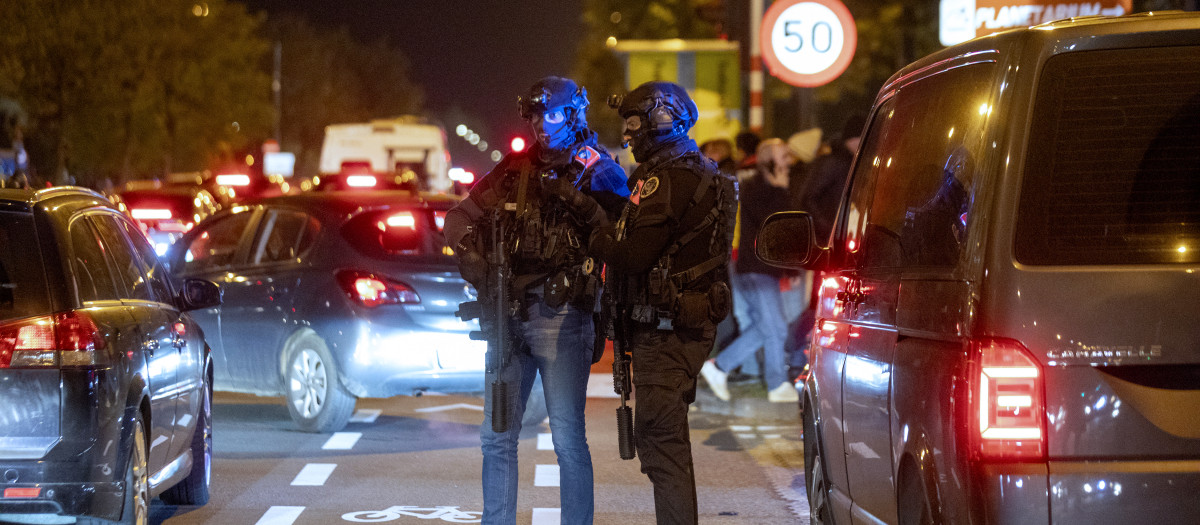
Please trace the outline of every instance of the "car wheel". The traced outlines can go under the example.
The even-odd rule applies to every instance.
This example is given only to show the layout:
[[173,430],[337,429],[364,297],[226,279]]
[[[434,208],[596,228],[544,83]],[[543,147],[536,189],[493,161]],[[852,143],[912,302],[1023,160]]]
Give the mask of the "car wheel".
[[829,490],[819,438],[816,430],[812,407],[808,405],[803,412],[803,443],[805,470],[806,488],[810,510],[810,525],[829,525],[834,523],[829,497]]
[[147,459],[148,455],[144,425],[139,413],[133,421],[133,432],[125,478],[126,491],[123,512],[119,523],[130,525],[144,525],[148,523],[148,509],[150,500]]
[[186,478],[160,495],[164,502],[175,505],[203,505],[208,502],[210,493],[212,457],[212,430],[211,413],[212,395],[211,372],[205,378],[203,399],[197,418],[197,424],[191,441],[192,465],[191,470]]
[[339,377],[335,362],[322,339],[314,334],[309,333],[301,336],[294,341],[289,350],[285,373],[287,404],[291,417],[302,431],[322,433],[338,431],[344,427],[352,414],[356,400],[343,386]]

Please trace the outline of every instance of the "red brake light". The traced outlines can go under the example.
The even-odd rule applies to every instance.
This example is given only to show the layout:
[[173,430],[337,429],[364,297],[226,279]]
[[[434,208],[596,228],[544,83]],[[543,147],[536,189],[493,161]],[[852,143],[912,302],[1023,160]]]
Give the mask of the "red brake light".
[[0,368],[23,368],[88,367],[104,364],[104,354],[96,351],[105,348],[105,342],[94,322],[88,314],[78,311],[69,311],[15,320],[0,325]]
[[416,230],[416,221],[414,216],[411,212],[403,211],[387,216],[383,225],[380,229],[384,231],[388,228],[407,228],[412,230]]
[[30,487],[28,488],[16,487],[4,488],[3,497],[8,498],[37,498],[40,494],[40,487]]
[[338,280],[349,297],[356,302],[367,307],[374,307],[384,304],[415,304],[420,302],[420,298],[411,287],[403,283],[365,272],[350,270],[342,270],[337,275]]
[[1034,460],[1043,458],[1045,453],[1045,415],[1044,380],[1040,365],[1023,345],[1016,341],[1003,339],[985,339],[973,344],[974,371],[970,376],[974,381],[972,409],[978,432],[971,431],[980,440],[979,452],[985,457],[992,459]]
[[143,220],[155,220],[170,219],[173,215],[170,209],[140,208],[130,209],[130,214],[134,219]]
[[222,174],[216,176],[216,184],[223,186],[248,186],[250,183],[250,179],[248,175],[244,174]]

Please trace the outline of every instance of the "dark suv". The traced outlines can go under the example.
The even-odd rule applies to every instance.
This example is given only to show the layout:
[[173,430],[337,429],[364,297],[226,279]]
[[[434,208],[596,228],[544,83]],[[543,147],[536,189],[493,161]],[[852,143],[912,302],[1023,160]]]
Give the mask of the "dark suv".
[[211,357],[200,329],[184,311],[218,305],[221,297],[215,284],[198,279],[185,281],[178,292],[141,231],[99,194],[81,188],[61,187],[37,191],[0,189],[0,474],[0,522],[67,523],[71,516],[86,524],[98,519],[145,524],[149,500],[156,495],[173,504],[203,504],[208,500],[211,457]]
[[1193,12],[1114,17],[1084,17],[985,37],[940,51],[901,70],[883,87],[874,105],[827,248],[813,240],[811,216],[797,212],[767,219],[756,248],[764,260],[822,271],[810,370],[803,398],[806,478],[814,523],[1196,523],[1200,516],[1200,69],[1200,17]]

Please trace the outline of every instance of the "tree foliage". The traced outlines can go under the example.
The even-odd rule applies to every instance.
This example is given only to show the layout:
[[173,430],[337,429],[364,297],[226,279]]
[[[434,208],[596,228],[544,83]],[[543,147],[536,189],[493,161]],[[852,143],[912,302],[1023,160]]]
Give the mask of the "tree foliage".
[[316,174],[325,126],[336,123],[363,122],[371,119],[418,113],[423,105],[423,90],[413,83],[409,74],[410,62],[400,49],[382,38],[366,45],[356,41],[345,27],[332,31],[318,31],[302,18],[292,15],[285,15],[267,21],[266,34],[280,45],[282,61],[281,145],[283,150],[294,152],[297,156],[297,174]]
[[210,154],[224,145],[232,148],[265,136],[271,124],[270,78],[260,67],[269,45],[257,33],[260,21],[239,4],[221,0],[190,2],[151,0],[9,0],[0,12],[0,64],[0,95],[16,99],[30,116],[25,138],[33,166],[44,178],[58,180],[66,170],[80,183],[95,183],[105,177],[125,178],[204,167]]

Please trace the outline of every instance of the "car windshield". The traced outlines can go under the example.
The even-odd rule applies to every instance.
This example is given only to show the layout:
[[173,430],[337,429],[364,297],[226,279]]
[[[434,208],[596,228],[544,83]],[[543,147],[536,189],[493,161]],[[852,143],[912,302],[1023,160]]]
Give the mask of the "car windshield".
[[392,207],[385,209],[370,210],[357,214],[342,227],[342,235],[357,250],[367,256],[384,260],[401,259],[422,260],[445,263],[453,262],[453,253],[446,245],[442,231],[446,209]]
[[1037,265],[1084,265],[1200,263],[1200,125],[1200,47],[1183,47],[1090,51],[1064,54],[1050,59],[1045,66],[1034,110],[1030,157],[1025,169],[1015,241],[1015,256],[1021,263]]
[[32,215],[20,212],[0,212],[0,321],[47,313],[50,309],[47,287],[43,265],[34,232]]

